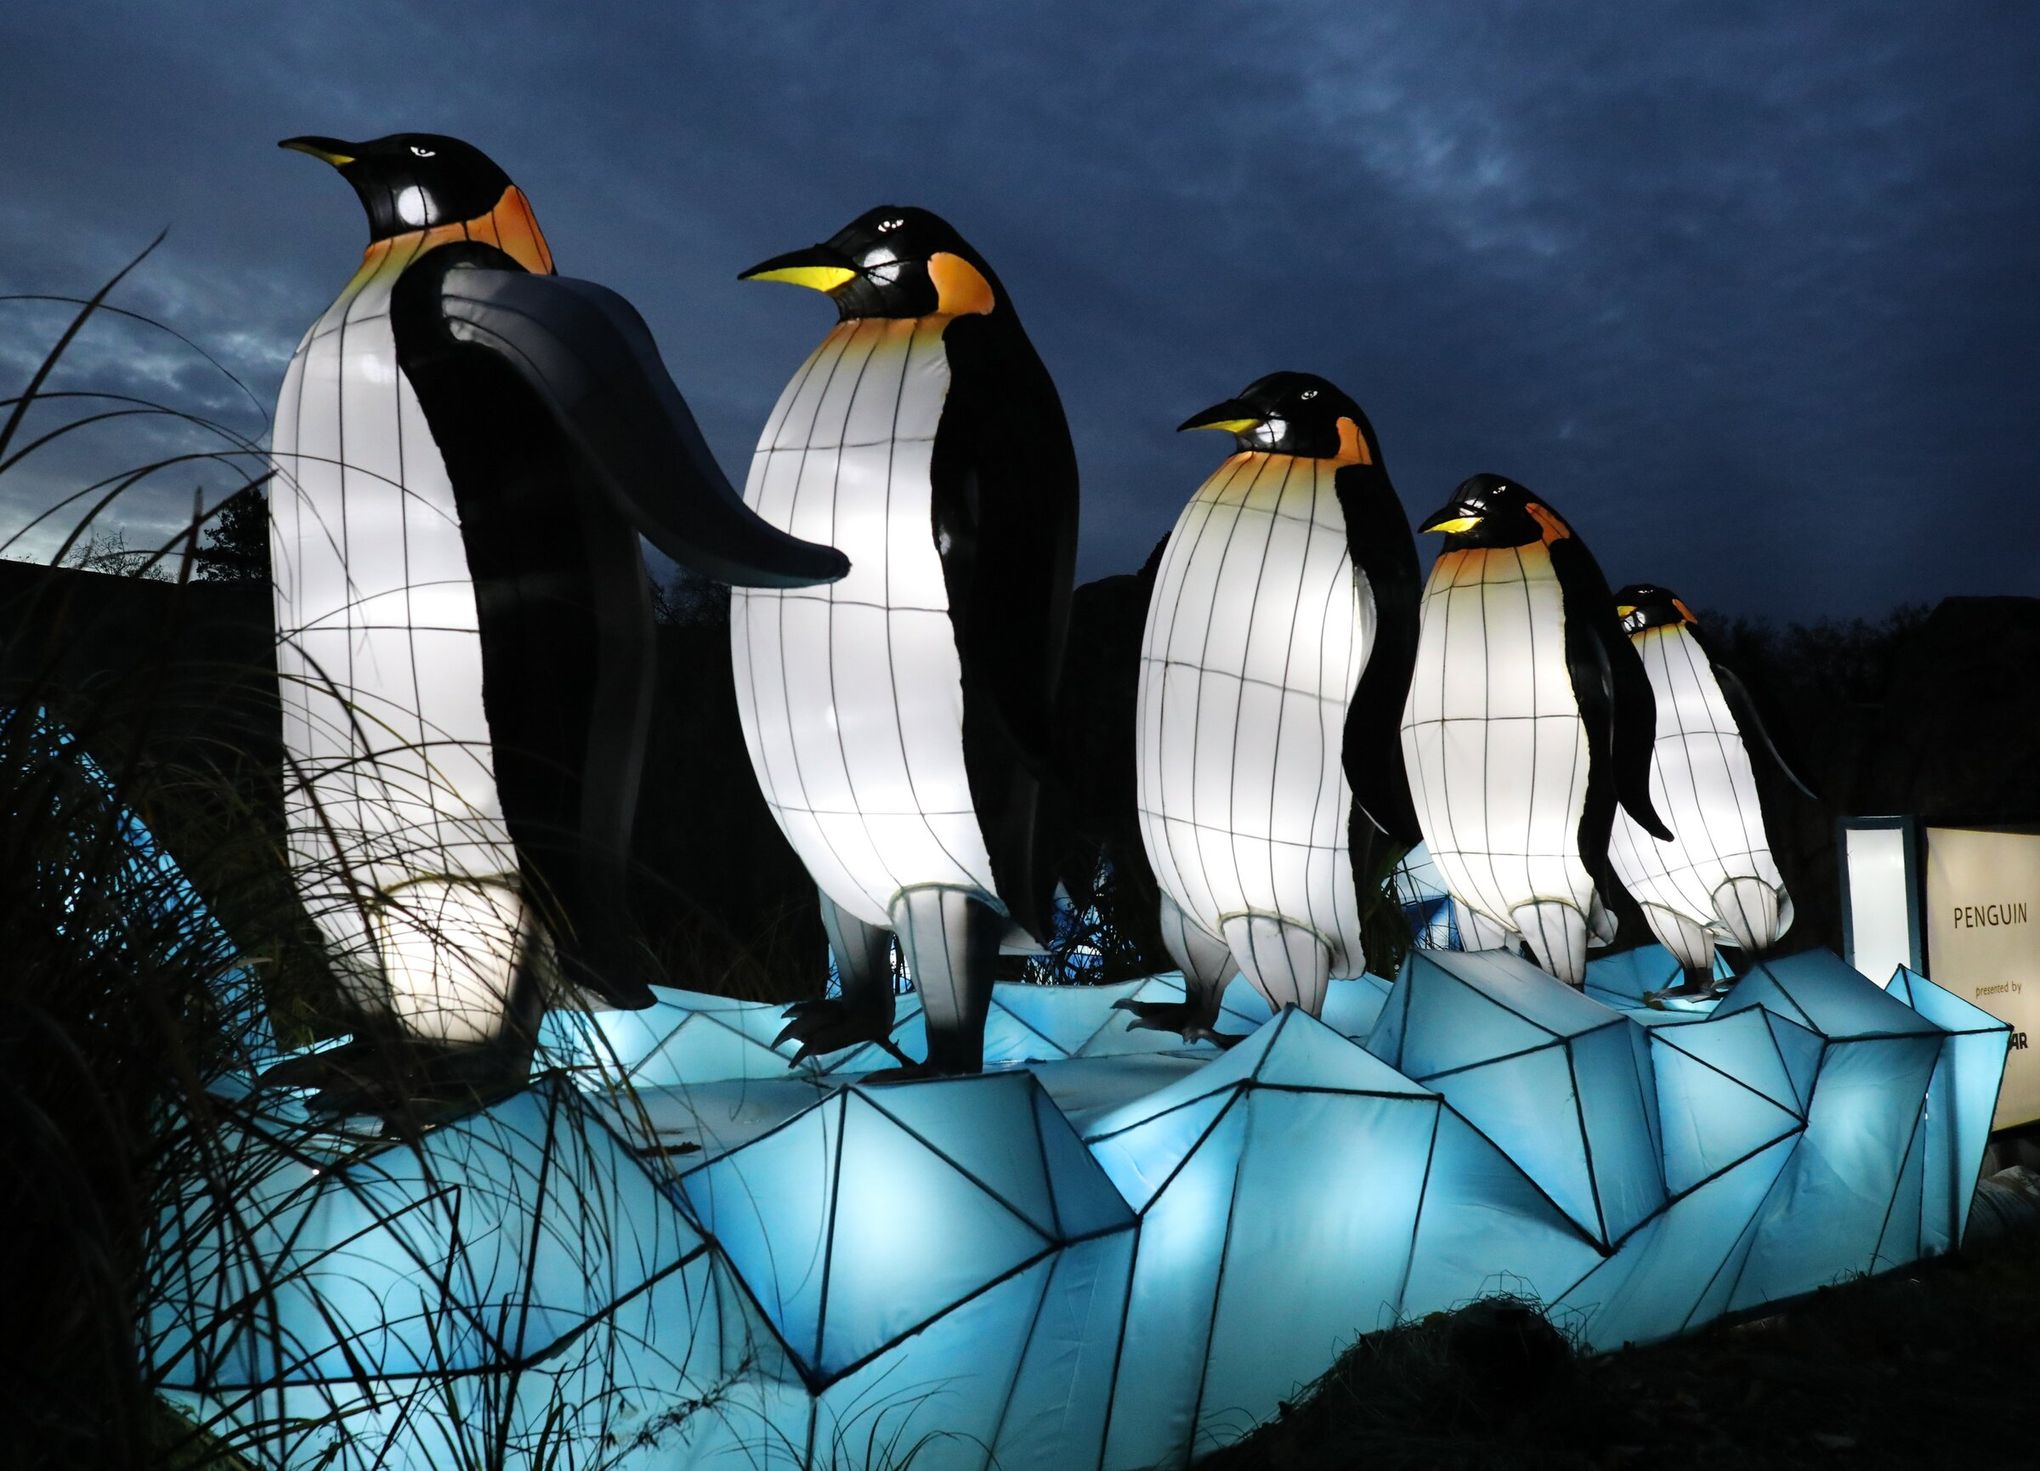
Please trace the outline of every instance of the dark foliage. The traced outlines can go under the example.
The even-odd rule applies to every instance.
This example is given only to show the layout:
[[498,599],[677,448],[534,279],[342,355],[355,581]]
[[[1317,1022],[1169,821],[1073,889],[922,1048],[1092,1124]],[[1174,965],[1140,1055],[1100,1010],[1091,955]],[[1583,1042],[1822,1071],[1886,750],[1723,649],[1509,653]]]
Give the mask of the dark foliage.
[[254,583],[266,586],[270,582],[269,525],[267,500],[261,490],[252,486],[240,490],[215,509],[203,534],[203,545],[193,554],[195,579],[210,582]]

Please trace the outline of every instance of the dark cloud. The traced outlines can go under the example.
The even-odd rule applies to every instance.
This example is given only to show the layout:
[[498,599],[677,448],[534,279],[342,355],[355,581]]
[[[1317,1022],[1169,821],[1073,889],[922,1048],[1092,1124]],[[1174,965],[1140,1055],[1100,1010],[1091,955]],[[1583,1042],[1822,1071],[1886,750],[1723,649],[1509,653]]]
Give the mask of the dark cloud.
[[[1650,576],[1713,606],[1794,616],[1857,612],[1959,592],[2040,592],[2040,510],[2026,489],[2040,397],[2032,242],[2040,232],[2040,14],[2027,7],[1528,6],[1080,4],[962,7],[897,5],[61,6],[9,15],[0,56],[11,142],[0,158],[0,291],[88,291],[168,224],[172,235],[117,299],[178,327],[269,398],[298,335],[346,277],[362,233],[352,196],[311,162],[271,146],[293,132],[452,131],[487,147],[532,194],[565,271],[606,281],[636,300],[734,476],[783,381],[827,324],[821,303],[732,279],[751,261],[821,236],[874,202],[920,202],[949,215],[998,266],[1063,391],[1084,465],[1084,575],[1135,566],[1212,463],[1212,445],[1168,432],[1181,415],[1278,366],[1325,372],[1367,404],[1413,517],[1475,468],[1518,475],[1567,511],[1617,581]],[[127,382],[259,432],[246,401],[166,339],[120,328],[95,338],[68,372],[75,385]],[[6,533],[93,466],[83,440],[0,477]],[[18,383],[57,327],[49,309],[0,306],[0,382]],[[190,479],[173,477],[123,504],[137,545],[188,514]]]

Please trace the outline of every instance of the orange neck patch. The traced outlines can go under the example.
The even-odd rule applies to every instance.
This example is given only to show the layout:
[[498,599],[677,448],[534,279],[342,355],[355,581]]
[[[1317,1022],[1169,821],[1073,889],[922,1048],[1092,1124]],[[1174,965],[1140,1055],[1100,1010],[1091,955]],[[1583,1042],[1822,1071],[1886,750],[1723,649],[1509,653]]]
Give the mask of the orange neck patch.
[[996,308],[996,297],[987,278],[965,259],[950,252],[936,252],[929,257],[927,268],[930,279],[937,291],[937,313],[952,316],[990,313]]
[[439,225],[372,242],[364,254],[363,273],[371,272],[392,261],[406,265],[428,250],[450,242],[473,241],[497,247],[534,274],[553,274],[553,259],[527,199],[515,185],[510,186],[488,212],[470,220]]
[[1566,523],[1547,507],[1535,501],[1529,501],[1525,509],[1542,530],[1541,543],[1548,545],[1558,540],[1570,538],[1572,534]]
[[1356,422],[1350,418],[1342,416],[1337,421],[1339,436],[1339,449],[1334,459],[1336,463],[1353,463],[1370,465],[1374,463],[1371,451]]

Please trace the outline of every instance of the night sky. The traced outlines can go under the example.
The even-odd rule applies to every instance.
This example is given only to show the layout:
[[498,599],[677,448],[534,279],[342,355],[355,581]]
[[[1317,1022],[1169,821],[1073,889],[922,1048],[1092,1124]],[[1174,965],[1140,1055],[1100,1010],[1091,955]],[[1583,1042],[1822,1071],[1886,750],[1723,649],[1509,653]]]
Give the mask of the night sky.
[[[2040,593],[2040,6],[2012,5],[1451,4],[769,4],[111,5],[11,4],[0,26],[0,291],[87,294],[167,225],[170,237],[114,300],[169,323],[232,366],[268,410],[296,339],[349,277],[367,236],[353,193],[325,166],[273,146],[289,135],[446,131],[487,149],[531,197],[563,272],[610,284],[637,303],[733,480],[782,385],[834,318],[811,293],[734,280],[740,268],[817,239],[880,202],[921,204],[947,216],[995,265],[1062,392],[1083,469],[1082,578],[1135,568],[1226,448],[1214,435],[1174,435],[1179,419],[1276,368],[1322,372],[1366,406],[1413,520],[1474,470],[1508,473],[1549,497],[1595,550],[1612,581],[1660,580],[1701,606],[1787,618],[1864,614],[1956,593]],[[264,432],[257,409],[170,338],[111,323],[95,330],[57,386],[136,391]],[[66,490],[171,443],[111,423],[88,444],[36,455],[0,476],[0,540]],[[222,473],[184,468],[129,495],[114,514],[131,546],[159,544]],[[17,393],[64,311],[0,303],[0,393]],[[61,516],[10,549],[49,554]]]

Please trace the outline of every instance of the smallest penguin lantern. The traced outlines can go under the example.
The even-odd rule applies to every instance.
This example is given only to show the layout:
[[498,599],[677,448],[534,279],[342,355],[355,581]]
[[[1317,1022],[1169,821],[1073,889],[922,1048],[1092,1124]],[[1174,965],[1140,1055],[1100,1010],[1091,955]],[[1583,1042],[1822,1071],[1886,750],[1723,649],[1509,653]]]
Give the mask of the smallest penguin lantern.
[[1625,813],[1617,814],[1609,854],[1617,876],[1639,903],[1650,928],[1685,968],[1689,990],[1709,986],[1716,943],[1726,943],[1758,956],[1774,947],[1792,923],[1793,907],[1768,842],[1748,745],[1755,737],[1792,784],[1813,795],[1773,746],[1745,687],[1714,655],[1691,610],[1675,594],[1652,584],[1632,584],[1615,595],[1616,610],[1650,680],[1656,703],[1656,734],[1650,786],[1652,800],[1669,818],[1677,837],[1668,841],[1652,836]]
[[1235,450],[1204,483],[1180,516],[1160,563],[1143,637],[1138,696],[1138,807],[1144,843],[1160,887],[1162,936],[1186,978],[1183,1004],[1121,1002],[1140,1026],[1229,1043],[1213,1030],[1224,985],[1238,969],[1271,1005],[1320,1013],[1329,978],[1362,971],[1361,883],[1377,891],[1389,861],[1418,839],[1396,732],[1416,647],[1418,574],[1414,544],[1370,424],[1355,402],[1323,378],[1276,372],[1185,422],[1182,429],[1215,429],[1235,436]]
[[1605,578],[1587,547],[1549,504],[1504,476],[1472,476],[1418,529],[1446,536],[1423,596],[1419,648],[1402,724],[1403,747],[1424,840],[1455,903],[1469,948],[1497,948],[1520,938],[1543,968],[1572,985],[1583,985],[1587,947],[1612,940],[1616,928],[1598,893],[1618,801],[1647,833],[1668,841],[1673,837],[1650,802],[1650,757],[1655,723],[1652,690],[1637,656],[1620,628]]

